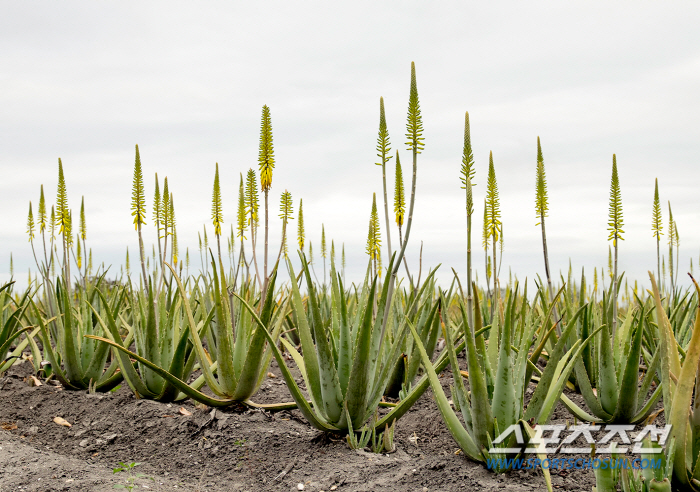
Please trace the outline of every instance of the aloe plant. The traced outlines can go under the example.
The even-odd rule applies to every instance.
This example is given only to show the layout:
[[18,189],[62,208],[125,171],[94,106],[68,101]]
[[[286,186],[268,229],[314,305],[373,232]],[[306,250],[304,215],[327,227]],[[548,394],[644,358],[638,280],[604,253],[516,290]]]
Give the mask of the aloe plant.
[[[172,265],[166,264],[171,271],[181,298],[193,351],[202,373],[202,380],[216,396],[212,397],[198,390],[200,383],[188,385],[182,378],[187,376],[188,361],[183,367],[181,359],[175,357],[163,359],[157,352],[157,347],[164,346],[159,342],[144,346],[143,352],[150,352],[147,357],[128,350],[126,344],[118,343],[116,339],[98,338],[107,346],[111,346],[135,360],[165,381],[172,392],[176,390],[186,396],[210,406],[221,407],[240,403],[246,405],[271,409],[293,408],[294,404],[279,404],[265,405],[253,403],[250,399],[262,383],[271,359],[270,350],[265,348],[266,334],[270,339],[270,344],[275,345],[280,332],[287,304],[278,307],[274,300],[274,286],[276,271],[272,271],[269,288],[264,300],[260,317],[255,319],[274,325],[272,335],[254,326],[249,315],[240,309],[234,334],[222,264],[217,267],[212,253],[212,285],[213,307],[207,315],[202,314],[195,317],[195,313],[181,280]],[[165,337],[167,350],[173,350],[168,339],[174,340],[172,333],[165,332],[159,335]],[[153,324],[148,324],[146,337],[151,340],[157,336],[153,331]],[[211,359],[205,350],[200,332],[205,333]],[[178,347],[188,338],[181,334],[178,340]],[[147,382],[149,371],[140,379]],[[205,305],[207,299],[202,299],[196,304]],[[241,294],[234,293],[245,303]],[[149,391],[155,393],[153,385]],[[127,361],[121,356],[122,364]],[[151,384],[160,384],[157,380]],[[169,364],[170,368],[162,367]]]
[[[700,450],[697,444],[700,440],[700,401],[696,396],[700,390],[700,382],[697,378],[697,368],[700,361],[700,316],[696,313],[692,336],[683,357],[682,357],[670,322],[663,307],[658,287],[653,273],[649,272],[655,304],[661,357],[660,370],[663,388],[664,411],[667,424],[671,425],[671,440],[673,444],[673,485],[675,489],[696,491],[700,490],[700,469],[698,465],[700,458]],[[696,296],[700,298],[700,287],[695,280],[691,278],[695,286]]]
[[[577,340],[567,352],[565,340],[573,328],[574,322],[568,326],[550,354],[550,359],[528,404],[524,404],[525,394],[534,366],[553,331],[546,322],[547,315],[540,326],[536,321],[524,295],[518,310],[517,287],[507,296],[503,322],[490,328],[499,330],[499,336],[491,336],[489,346],[497,341],[497,367],[494,367],[480,337],[483,333],[480,316],[475,316],[475,327],[471,330],[463,301],[458,297],[462,323],[456,326],[448,319],[443,331],[455,380],[452,392],[455,409],[463,414],[463,424],[449,403],[413,323],[408,324],[422,357],[440,413],[454,439],[469,459],[483,463],[490,459],[505,458],[516,446],[516,432],[499,442],[496,438],[513,426],[518,426],[523,435],[531,437],[534,433],[528,422],[531,418],[537,425],[547,423],[575,363],[584,347],[590,342],[590,337],[585,341]],[[470,392],[464,386],[453,341],[460,325],[466,342],[468,375]],[[551,481],[547,471],[544,472],[548,490],[552,490]],[[506,472],[505,460],[502,468],[494,467],[495,472]],[[533,337],[538,344],[530,356]]]
[[[80,289],[77,293],[77,305],[74,306],[65,279],[60,277],[56,281],[55,296],[48,297],[49,311],[56,314],[51,316],[34,303],[34,318],[41,330],[41,339],[45,358],[50,364],[52,372],[65,388],[74,390],[89,389],[100,391],[107,391],[119,384],[122,380],[123,373],[117,370],[118,366],[115,360],[106,365],[110,347],[84,336],[100,334],[101,329],[93,316],[93,309],[100,285],[104,278],[105,273],[87,290]],[[120,311],[123,301],[122,296],[111,296],[110,302],[100,307],[98,313],[103,314],[103,310],[111,311],[113,316]],[[48,289],[52,289],[52,283],[48,280],[44,286]]]
[[[648,394],[655,381],[661,353],[650,346],[651,352],[645,349],[643,342],[648,332],[647,328],[649,311],[644,304],[640,304],[635,308],[629,307],[623,325],[613,335],[610,328],[611,304],[616,292],[610,292],[604,297],[599,329],[601,333],[596,340],[597,353],[585,352],[581,360],[576,362],[575,370],[576,382],[587,406],[592,415],[586,412],[565,396],[561,399],[567,407],[576,417],[589,422],[636,424],[643,421],[653,410],[656,403],[662,395],[662,384],[657,386],[650,396]],[[592,332],[595,326],[593,322],[597,317],[589,305],[582,316],[583,334]],[[643,355],[647,356],[648,368],[644,371],[640,371],[640,359]]]
[[[174,377],[186,382],[194,368],[196,358],[189,337],[189,325],[183,314],[182,300],[176,291],[174,300],[168,299],[166,292],[161,292],[157,303],[153,300],[153,289],[146,289],[146,295],[116,293],[119,297],[123,296],[129,299],[130,317],[124,312],[113,313],[109,308],[109,302],[103,292],[97,292],[103,308],[102,313],[94,306],[90,305],[102,329],[105,337],[87,336],[115,347],[114,355],[125,380],[137,398],[146,398],[161,401],[174,401],[185,397],[176,385],[161,377],[146,364],[141,363],[136,366],[131,362],[128,350],[133,340],[136,354],[159,367],[164,367]],[[195,310],[194,316],[203,330],[208,327],[214,312],[204,313]],[[191,387],[198,389],[204,381],[200,377]],[[123,341],[119,329],[126,327],[128,334]],[[196,306],[195,299],[190,299],[190,303]],[[169,310],[165,304],[170,304]]]
[[[309,292],[306,310],[291,262],[287,262],[291,285],[290,301],[301,343],[302,353],[285,338],[280,338],[284,347],[292,356],[302,375],[309,396],[308,400],[295,380],[264,319],[259,318],[248,302],[241,300],[267,338],[291,394],[299,409],[310,424],[322,431],[340,433],[358,432],[376,412],[400,353],[401,343],[406,333],[406,322],[396,327],[392,341],[385,345],[381,344],[383,311],[385,306],[392,306],[391,298],[387,300],[395,255],[389,264],[381,293],[377,298],[377,277],[370,281],[369,268],[363,287],[357,294],[354,312],[348,310],[348,299],[340,276],[331,263],[331,298],[330,329],[325,329],[309,266],[304,256],[300,253],[304,275]],[[400,403],[393,407],[389,413],[371,424],[378,430],[383,430],[406,412],[429,385],[424,377]],[[436,362],[438,370],[443,369],[447,361],[445,357]],[[372,315],[376,302],[377,314]]]
[[[16,340],[23,334],[32,330],[32,326],[24,326],[22,321],[31,302],[31,291],[28,289],[19,301],[14,301],[12,294],[13,281],[0,286],[0,376],[4,374],[21,356],[22,352],[26,347],[32,337],[36,335],[37,329],[32,333],[25,337],[24,341],[16,344]],[[16,345],[14,350],[10,350],[13,344]]]

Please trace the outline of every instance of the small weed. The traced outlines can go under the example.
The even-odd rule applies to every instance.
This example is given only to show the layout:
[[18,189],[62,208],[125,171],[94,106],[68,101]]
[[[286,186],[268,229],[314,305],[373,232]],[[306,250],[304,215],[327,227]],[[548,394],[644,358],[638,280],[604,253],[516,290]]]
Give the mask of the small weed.
[[145,479],[154,480],[153,478],[141,473],[134,473],[134,468],[142,463],[133,462],[128,464],[123,462],[119,462],[119,467],[113,469],[113,474],[120,473],[126,473],[127,477],[125,478],[126,484],[115,484],[112,488],[119,489],[126,489],[131,491],[139,486],[135,484],[136,479]]

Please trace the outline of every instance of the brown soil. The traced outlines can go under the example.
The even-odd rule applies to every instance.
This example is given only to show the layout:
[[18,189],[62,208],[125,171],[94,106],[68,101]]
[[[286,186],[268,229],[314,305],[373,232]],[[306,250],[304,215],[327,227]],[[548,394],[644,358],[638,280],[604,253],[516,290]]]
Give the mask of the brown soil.
[[[31,365],[23,362],[0,380],[0,474],[0,491],[111,491],[116,484],[127,484],[126,473],[112,473],[119,462],[142,463],[134,469],[148,477],[136,479],[137,490],[230,491],[297,491],[300,483],[306,491],[433,491],[508,490],[520,492],[546,489],[541,471],[518,471],[497,475],[457,454],[458,447],[445,427],[429,390],[397,424],[395,440],[398,451],[384,455],[351,450],[342,439],[324,435],[310,426],[297,410],[272,413],[247,409],[215,410],[197,407],[190,401],[179,404],[168,404],[136,399],[125,386],[112,393],[91,395],[86,392],[68,391],[49,383],[37,387],[28,385]],[[592,471],[575,470],[551,476],[558,490],[590,491],[594,481]],[[254,400],[261,402],[291,401],[289,394],[274,360],[270,370],[277,378],[268,378]],[[553,420],[557,423],[573,420],[560,403]],[[54,417],[61,417],[73,425],[69,428],[55,424]],[[449,370],[443,373],[445,387],[452,380]]]

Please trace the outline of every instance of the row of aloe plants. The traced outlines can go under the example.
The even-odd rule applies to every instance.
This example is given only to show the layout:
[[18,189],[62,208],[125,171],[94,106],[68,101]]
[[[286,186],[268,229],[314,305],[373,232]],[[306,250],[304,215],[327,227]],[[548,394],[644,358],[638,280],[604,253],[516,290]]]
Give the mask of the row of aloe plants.
[[[265,199],[264,257],[259,269],[256,245],[260,215],[255,172],[251,169],[240,181],[236,231],[228,238],[229,270],[225,270],[221,247],[223,216],[218,167],[215,173],[211,212],[217,248],[210,252],[205,228],[201,242],[202,270],[198,276],[189,276],[189,249],[185,254],[186,270],[179,256],[173,194],[168,189],[167,177],[161,194],[157,174],[153,211],[157,236],[151,264],[142,241],[147,212],[139,147],[135,157],[132,214],[139,239],[140,281],[132,285],[127,249],[126,282],[108,283],[105,269],[92,276],[92,252],[87,250],[84,201],[75,242],[61,159],[57,199],[49,221],[42,185],[37,219],[44,255],[41,261],[34,250],[35,226],[31,203],[27,229],[41,276],[22,297],[10,296],[10,284],[1,289],[2,323],[0,334],[1,373],[29,348],[37,371],[71,389],[109,390],[124,381],[137,397],[171,402],[189,397],[211,406],[241,404],[271,409],[296,408],[320,431],[346,434],[351,446],[363,446],[372,440],[374,450],[390,450],[395,423],[431,385],[443,417],[466,457],[481,462],[506,455],[513,442],[496,442],[497,453],[488,453],[501,431],[515,423],[530,437],[534,426],[548,422],[558,400],[578,419],[603,423],[637,423],[648,419],[661,398],[667,410],[675,403],[683,361],[692,355],[697,296],[681,290],[677,280],[678,230],[669,211],[671,289],[651,296],[624,288],[626,303],[618,304],[623,276],[617,273],[618,243],[623,234],[622,203],[615,155],[613,159],[610,206],[610,284],[598,301],[598,273],[594,271],[593,289],[587,288],[584,275],[577,285],[570,274],[556,293],[550,272],[545,228],[548,206],[542,151],[538,137],[536,213],[542,235],[546,278],[532,299],[519,291],[517,280],[500,285],[497,246],[503,247],[503,231],[493,155],[489,163],[483,229],[486,287],[480,289],[473,277],[471,249],[475,170],[467,112],[461,174],[467,209],[467,290],[456,275],[448,292],[437,287],[434,269],[424,279],[411,275],[405,255],[412,225],[419,154],[424,150],[423,127],[413,64],[406,134],[413,164],[410,203],[406,211],[402,171],[397,151],[394,208],[400,248],[392,249],[385,174],[391,150],[382,98],[377,149],[382,168],[388,268],[382,269],[380,222],[374,197],[367,243],[369,262],[365,280],[358,286],[345,284],[345,251],[338,270],[332,241],[328,276],[325,226],[321,240],[322,282],[318,282],[310,241],[306,256],[302,201],[297,212],[301,272],[298,277],[288,254],[288,224],[294,211],[290,192],[281,194],[282,244],[275,262],[268,261],[268,204],[275,161],[269,107],[263,107],[259,155],[260,187]],[[253,400],[274,356],[294,401],[260,405]],[[683,476],[677,453],[671,470],[639,483],[639,476],[600,476],[600,488],[618,478],[627,487],[670,486],[671,473],[680,484],[695,486],[696,469]],[[450,364],[454,377],[451,406],[437,375]],[[657,185],[654,199],[653,228],[659,257],[661,216]],[[290,354],[305,383],[299,387],[282,353]],[[562,392],[567,387],[581,393],[586,408],[579,407]],[[290,283],[276,287],[279,268],[288,270]],[[409,283],[402,288],[397,275],[403,265]],[[79,272],[76,283],[70,282],[72,259]],[[458,354],[466,350],[466,370],[460,367]],[[698,453],[686,446],[686,464]],[[525,393],[532,384],[535,390],[526,405]],[[232,245],[240,237],[238,260]],[[446,349],[437,354],[438,337]]]

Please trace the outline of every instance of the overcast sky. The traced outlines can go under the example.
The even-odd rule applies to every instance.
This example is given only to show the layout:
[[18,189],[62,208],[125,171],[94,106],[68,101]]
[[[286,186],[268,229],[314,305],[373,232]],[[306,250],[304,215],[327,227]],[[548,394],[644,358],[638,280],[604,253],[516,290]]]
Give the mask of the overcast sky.
[[[415,60],[426,148],[419,158],[416,206],[408,253],[411,268],[416,271],[421,240],[424,268],[442,263],[442,284],[450,282],[450,269],[466,272],[466,229],[464,195],[459,182],[465,111],[469,111],[476,170],[475,266],[482,280],[481,220],[489,151],[493,151],[505,234],[502,278],[510,266],[519,279],[545,273],[534,205],[537,135],[542,139],[551,210],[546,224],[552,270],[565,272],[570,258],[575,272],[608,264],[607,217],[612,155],[617,154],[626,232],[620,248],[620,265],[630,278],[646,281],[646,271],[656,266],[656,245],[650,230],[654,180],[658,176],[666,232],[670,199],[681,240],[681,273],[688,270],[691,256],[696,269],[700,253],[700,164],[700,4],[693,2],[483,2],[397,2],[350,2],[344,7],[335,2],[1,2],[0,10],[0,281],[8,280],[10,251],[14,256],[15,275],[22,285],[33,262],[25,228],[30,199],[36,208],[42,183],[50,205],[55,202],[58,157],[63,161],[70,206],[76,215],[85,196],[88,242],[96,263],[121,265],[128,245],[135,270],[138,240],[129,214],[135,143],[140,147],[148,202],[147,252],[155,238],[151,217],[154,176],[167,177],[174,197],[181,257],[189,246],[193,265],[199,268],[198,233],[206,222],[211,237],[211,194],[215,163],[220,165],[226,231],[235,220],[239,174],[256,167],[262,105],[271,107],[276,160],[271,193],[271,249],[275,252],[280,238],[279,195],[286,189],[292,193],[296,212],[303,197],[306,232],[318,259],[322,222],[329,240],[345,244],[349,278],[361,278],[368,258],[364,252],[373,191],[381,202],[381,168],[375,165],[380,95],[384,97],[392,146],[400,151],[408,190],[410,186],[410,155],[404,143],[411,61]],[[296,243],[296,224],[293,220],[291,240]],[[388,187],[393,189],[393,160]]]

